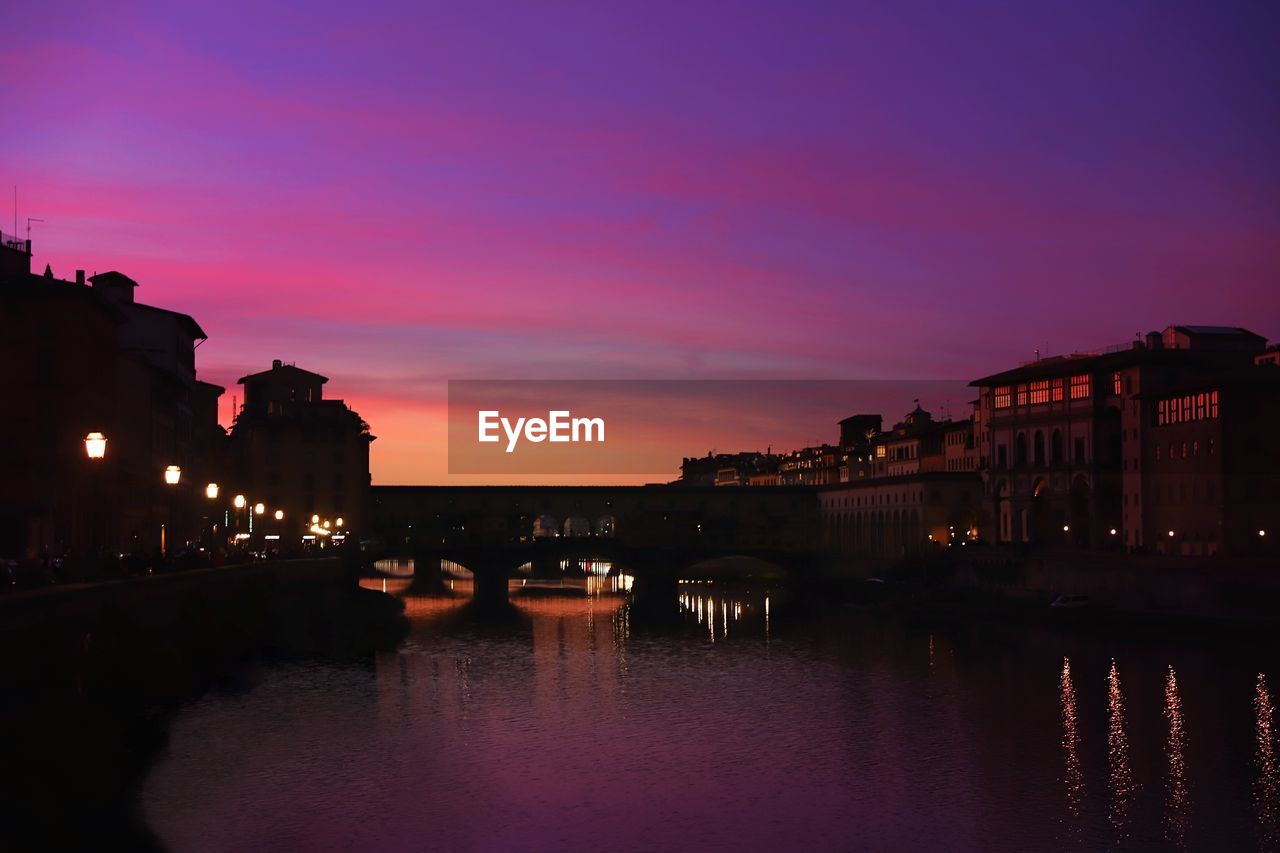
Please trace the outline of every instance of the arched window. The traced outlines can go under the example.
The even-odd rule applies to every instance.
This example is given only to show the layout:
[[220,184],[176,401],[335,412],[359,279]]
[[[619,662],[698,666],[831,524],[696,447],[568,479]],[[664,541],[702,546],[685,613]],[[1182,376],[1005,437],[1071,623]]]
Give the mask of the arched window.
[[1064,441],[1061,429],[1055,429],[1052,434],[1051,439],[1051,460],[1053,465],[1061,465],[1064,460]]
[[1045,439],[1042,430],[1036,430],[1034,434],[1034,465],[1042,468],[1045,464]]

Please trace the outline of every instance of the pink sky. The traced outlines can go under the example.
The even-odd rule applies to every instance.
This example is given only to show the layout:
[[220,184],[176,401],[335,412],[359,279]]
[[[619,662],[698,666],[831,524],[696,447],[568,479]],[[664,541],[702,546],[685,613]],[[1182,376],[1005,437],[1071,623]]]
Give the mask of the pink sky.
[[[237,378],[281,358],[332,377],[327,392],[346,399],[373,425],[375,483],[446,482],[444,394],[448,378],[921,378],[981,376],[1043,352],[1095,349],[1174,322],[1244,325],[1273,339],[1280,334],[1280,132],[1275,8],[1183,3],[930,7],[845,4],[509,4],[270,7],[236,2],[177,10],[172,4],[48,4],[7,15],[0,62],[8,131],[0,137],[0,184],[19,187],[19,232],[32,215],[36,262],[62,276],[117,268],[140,281],[139,300],[192,313],[211,335],[198,354],[202,377],[227,385],[226,418]],[[814,437],[834,438],[835,424],[813,424]]]

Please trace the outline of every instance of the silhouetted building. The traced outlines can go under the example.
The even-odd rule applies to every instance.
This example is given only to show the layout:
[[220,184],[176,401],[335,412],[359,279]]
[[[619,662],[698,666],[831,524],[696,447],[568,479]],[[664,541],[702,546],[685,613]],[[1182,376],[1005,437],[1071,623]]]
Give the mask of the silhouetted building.
[[[275,360],[270,370],[242,377],[238,382],[245,386],[244,404],[233,425],[230,440],[233,492],[245,495],[248,505],[231,519],[233,528],[243,534],[254,533],[253,544],[277,542],[280,547],[295,547],[303,542],[366,534],[370,483],[369,447],[374,437],[360,416],[339,399],[323,399],[324,376]],[[318,516],[319,530],[313,530],[312,516]],[[264,507],[261,515],[254,512],[259,503]]]
[[1139,395],[1152,399],[1166,389],[1209,381],[1250,363],[1266,343],[1264,338],[1240,328],[1208,326],[1170,326],[1162,333],[1150,333],[1144,339],[1101,352],[1046,358],[972,382],[980,391],[978,419],[982,426],[977,441],[987,500],[998,541],[1147,548],[1151,546],[1144,521],[1144,448],[1148,439]]
[[1124,507],[1126,514],[1140,524],[1141,540],[1158,553],[1193,555],[1275,553],[1275,538],[1280,532],[1280,446],[1276,441],[1276,425],[1280,420],[1280,371],[1268,366],[1250,366],[1207,382],[1193,383],[1138,396],[1142,423],[1141,502]]
[[679,484],[690,486],[708,486],[776,484],[779,458],[771,452],[750,451],[734,453],[709,453],[703,457],[687,457],[682,460]]
[[874,459],[874,445],[882,430],[883,419],[880,414],[858,414],[843,419],[839,422],[840,432],[839,444],[842,454],[843,471],[840,477],[841,482],[862,479],[872,475]]
[[[30,273],[30,244],[0,234],[0,358],[12,368],[0,374],[0,393],[10,403],[0,424],[0,465],[5,471],[6,488],[0,496],[0,554],[9,556],[112,551],[151,554],[163,544],[171,550],[199,538],[193,476],[207,466],[206,453],[214,453],[217,440],[216,399],[221,388],[196,381],[194,350],[206,335],[189,315],[135,302],[133,280],[115,271],[93,276],[88,287],[80,270],[74,282]],[[91,431],[107,437],[105,457],[90,461],[84,440]],[[165,471],[171,464],[183,472],[176,484],[166,483]]]

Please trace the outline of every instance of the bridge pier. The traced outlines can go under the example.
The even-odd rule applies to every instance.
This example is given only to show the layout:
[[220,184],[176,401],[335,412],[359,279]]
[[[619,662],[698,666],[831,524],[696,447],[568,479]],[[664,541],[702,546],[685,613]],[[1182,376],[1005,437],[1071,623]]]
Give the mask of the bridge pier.
[[506,566],[494,564],[482,564],[473,567],[474,581],[474,604],[483,609],[501,609],[509,606],[508,570]]
[[651,621],[676,621],[680,619],[679,595],[678,585],[679,575],[677,570],[664,563],[636,566],[632,591],[632,612],[640,619]]

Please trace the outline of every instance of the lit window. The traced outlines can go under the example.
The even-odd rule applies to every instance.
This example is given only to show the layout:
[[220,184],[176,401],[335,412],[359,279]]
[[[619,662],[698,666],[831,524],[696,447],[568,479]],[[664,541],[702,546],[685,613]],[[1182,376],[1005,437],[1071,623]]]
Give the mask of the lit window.
[[1032,405],[1044,404],[1050,402],[1050,382],[1048,379],[1035,381],[1030,384],[1030,401]]
[[1009,386],[1001,386],[994,389],[994,406],[998,409],[1009,408],[1011,404],[1011,390]]
[[1215,390],[1210,393],[1209,398],[1209,418],[1217,418],[1219,415],[1219,392]]
[[1061,402],[1064,398],[1064,383],[1063,379],[1060,378],[1052,380],[1051,391],[1051,400],[1054,402]]
[[1016,386],[1016,406],[1026,406],[1028,402],[1028,386],[1024,384]]
[[1122,386],[1121,375],[1118,371],[1113,374],[1113,394],[1117,396],[1121,395],[1122,391]]
[[1157,403],[1157,425],[1165,425],[1167,421],[1167,401],[1162,400]]
[[1088,374],[1074,375],[1070,379],[1070,397],[1072,400],[1081,399],[1087,399],[1090,395],[1090,383]]

